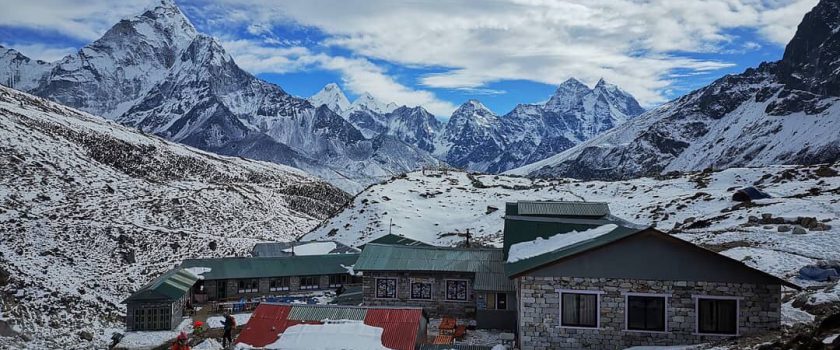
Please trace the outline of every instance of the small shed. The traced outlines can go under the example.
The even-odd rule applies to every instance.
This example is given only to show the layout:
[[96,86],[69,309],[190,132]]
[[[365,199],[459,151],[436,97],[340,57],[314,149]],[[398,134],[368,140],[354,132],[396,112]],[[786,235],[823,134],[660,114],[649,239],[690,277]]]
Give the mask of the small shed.
[[738,190],[732,195],[732,201],[747,202],[760,199],[771,198],[770,195],[753,187],[747,187]]
[[184,308],[189,298],[190,290],[199,277],[184,269],[174,269],[163,274],[141,288],[122,302],[127,305],[125,324],[128,331],[172,330],[176,328],[182,320]]

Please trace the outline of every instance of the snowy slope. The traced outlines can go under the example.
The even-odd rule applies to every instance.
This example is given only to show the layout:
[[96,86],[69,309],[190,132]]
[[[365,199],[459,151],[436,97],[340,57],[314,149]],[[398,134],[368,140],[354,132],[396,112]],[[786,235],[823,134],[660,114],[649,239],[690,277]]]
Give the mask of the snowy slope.
[[[840,180],[840,163],[830,166],[776,166],[761,168],[734,168],[714,173],[694,173],[668,179],[643,178],[612,182],[565,179],[551,180],[489,175],[476,175],[460,172],[417,172],[372,187],[361,193],[337,215],[323,222],[318,228],[305,235],[305,239],[334,239],[346,244],[358,246],[390,232],[433,244],[447,246],[463,244],[467,229],[472,234],[471,242],[501,247],[505,202],[521,200],[580,200],[608,202],[614,215],[642,225],[653,225],[662,230],[803,286],[825,286],[819,283],[801,280],[796,277],[800,267],[822,260],[840,260]],[[802,217],[814,217],[816,222],[831,226],[827,231],[809,230],[804,234],[779,231],[780,224],[750,224],[750,217],[761,218],[763,214],[792,221]],[[734,189],[755,185],[774,197],[746,205],[731,200]],[[797,297],[816,305],[826,300],[840,300],[829,285],[824,289],[802,291]],[[796,303],[784,309],[786,319],[811,320]]]
[[[293,240],[340,207],[350,196],[334,187],[292,168],[270,163],[218,156],[162,140],[96,117],[4,87],[0,87],[0,210],[0,313],[28,338],[35,338],[27,344],[33,348],[104,348],[110,340],[110,332],[122,329],[123,299],[153,277],[189,257],[245,255],[257,241]],[[82,329],[93,333],[94,343],[79,339]],[[0,338],[2,348],[22,338]]]
[[[215,38],[197,32],[172,0],[161,0],[156,6],[140,15],[120,21],[101,38],[57,62],[50,64],[34,63],[18,53],[7,50],[0,55],[0,83],[20,89],[184,144],[221,154],[248,157],[297,167],[332,182],[346,190],[355,192],[386,177],[437,163],[435,159],[415,146],[401,142],[401,138],[383,139],[364,135],[350,123],[329,108],[319,109],[305,100],[290,95],[277,86],[261,80],[241,69]],[[365,98],[360,98],[359,103],[346,106],[346,99],[337,103],[349,109],[370,103],[369,108],[392,107],[388,105],[376,106]]]
[[660,107],[561,154],[511,171],[510,174],[527,174],[532,176],[619,179],[679,171],[695,171],[707,168],[752,167],[779,164],[814,164],[837,161],[840,157],[840,20],[840,5],[835,1],[822,1],[802,20],[797,33],[788,45],[781,61],[761,64],[758,68],[750,68],[741,74],[726,76],[705,87]]

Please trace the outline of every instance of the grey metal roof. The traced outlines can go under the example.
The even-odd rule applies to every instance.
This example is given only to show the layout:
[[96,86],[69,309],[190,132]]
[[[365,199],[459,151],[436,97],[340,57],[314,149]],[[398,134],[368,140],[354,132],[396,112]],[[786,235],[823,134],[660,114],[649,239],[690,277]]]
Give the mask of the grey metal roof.
[[[368,242],[367,244],[373,243],[376,244],[404,245],[407,246],[434,246],[429,244],[416,240],[399,235],[389,233],[373,240]],[[362,245],[358,248],[363,249],[365,245]]]
[[357,249],[336,241],[318,241],[314,240],[312,241],[288,242],[280,242],[258,243],[252,248],[251,255],[255,257],[276,257],[289,256],[293,255],[292,252],[284,251],[294,247],[295,247],[310,243],[329,242],[336,244],[336,248],[330,251],[329,254],[359,253],[359,249]]
[[503,266],[503,254],[501,249],[482,249],[439,247],[407,246],[380,244],[367,244],[361,254],[354,268],[357,271],[415,271],[438,272],[502,272],[499,268]]
[[199,277],[183,269],[173,269],[152,280],[122,302],[149,300],[177,300],[184,296],[199,278]]
[[292,256],[282,257],[243,257],[221,258],[189,259],[182,261],[181,268],[198,267],[210,268],[210,270],[201,274],[204,279],[210,280],[293,276],[340,274],[348,273],[343,266],[350,266],[355,264],[360,254],[328,254],[326,255]]
[[600,217],[602,217],[610,214],[608,203],[600,202],[568,201],[517,201],[518,215],[535,215],[558,216]]
[[[513,280],[509,279],[505,273],[501,272],[477,272],[475,276],[474,287],[473,285],[474,290],[481,291],[506,292],[511,292],[515,291],[515,288]],[[498,264],[503,267],[503,263]]]

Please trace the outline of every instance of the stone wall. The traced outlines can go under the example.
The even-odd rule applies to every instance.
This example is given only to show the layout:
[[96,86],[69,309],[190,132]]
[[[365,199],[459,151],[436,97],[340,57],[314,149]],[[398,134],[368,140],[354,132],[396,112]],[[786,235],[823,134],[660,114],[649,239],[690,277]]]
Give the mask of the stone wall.
[[[475,312],[475,293],[473,289],[473,274],[465,273],[450,273],[442,274],[365,271],[363,279],[363,299],[365,305],[378,306],[404,306],[423,307],[426,313],[431,317],[451,316],[456,317],[472,317]],[[445,299],[445,283],[446,279],[458,279],[467,280],[467,301],[451,301]],[[397,299],[382,299],[376,298],[375,291],[375,278],[397,278]],[[432,280],[432,300],[427,300],[410,299],[410,282],[413,278]]]
[[[645,345],[670,345],[693,344],[722,339],[727,336],[696,335],[695,295],[739,297],[739,335],[746,335],[778,330],[780,326],[781,286],[731,283],[638,280],[524,276],[517,279],[517,286],[520,295],[519,316],[520,347],[525,350],[571,348],[576,349],[621,349],[632,346]],[[629,331],[625,330],[625,293],[646,293],[670,295],[666,303],[667,332],[658,333]],[[587,290],[600,292],[600,324],[598,329],[562,328],[559,323],[560,311],[560,294],[557,290]]]

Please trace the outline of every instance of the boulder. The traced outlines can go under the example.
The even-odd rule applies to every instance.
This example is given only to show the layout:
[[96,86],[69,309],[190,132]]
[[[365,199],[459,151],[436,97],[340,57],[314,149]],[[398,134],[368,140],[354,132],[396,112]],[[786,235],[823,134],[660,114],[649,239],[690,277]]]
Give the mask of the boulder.
[[79,338],[88,341],[92,341],[93,339],[93,335],[91,332],[87,331],[81,331],[79,334]]
[[800,226],[797,226],[793,228],[793,234],[807,234],[807,230]]
[[791,231],[791,230],[790,226],[786,225],[781,225],[777,227],[778,232],[787,232]]

